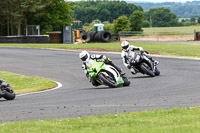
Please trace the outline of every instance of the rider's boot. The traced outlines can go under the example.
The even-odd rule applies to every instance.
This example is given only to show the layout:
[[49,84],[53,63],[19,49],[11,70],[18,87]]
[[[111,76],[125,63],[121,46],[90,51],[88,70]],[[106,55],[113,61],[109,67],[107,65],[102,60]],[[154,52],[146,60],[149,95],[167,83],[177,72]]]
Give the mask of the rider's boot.
[[137,73],[134,68],[132,68],[130,69],[132,74],[135,75]]

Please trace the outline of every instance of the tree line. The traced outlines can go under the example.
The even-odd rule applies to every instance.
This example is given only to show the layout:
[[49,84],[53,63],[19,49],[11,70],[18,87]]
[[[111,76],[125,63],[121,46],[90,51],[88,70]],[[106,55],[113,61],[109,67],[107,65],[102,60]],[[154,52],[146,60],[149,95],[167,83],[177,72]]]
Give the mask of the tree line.
[[70,14],[73,11],[71,7],[70,3],[68,3],[63,0],[1,0],[0,3],[0,36],[3,35],[8,35],[6,36],[13,35],[19,35],[19,36],[25,33],[25,29],[26,25],[40,25],[40,26],[43,31],[51,30],[50,31],[54,28],[59,28],[63,25],[69,25],[73,19]]
[[188,1],[184,3],[178,2],[165,2],[159,3],[161,2],[157,3],[150,2],[140,3],[141,2],[134,3],[138,6],[142,6],[142,8],[143,8],[145,12],[150,10],[152,8],[156,8],[165,7],[171,10],[171,12],[175,13],[178,17],[183,18],[199,17],[200,12],[199,8],[200,10],[200,1]]
[[108,25],[106,28],[116,33],[123,30],[142,31],[142,27],[151,27],[149,26],[157,27],[180,26],[177,16],[173,13],[167,8],[153,8],[146,12],[144,12],[142,7],[131,3],[127,3],[123,1],[115,1],[103,0],[105,1],[98,0],[94,0],[75,2],[67,2],[64,0],[4,0],[0,0],[0,36],[5,35],[24,35],[25,31],[26,25],[40,25],[42,34],[45,34],[46,31],[60,31],[64,25],[71,25],[73,20],[81,20],[85,25],[89,25],[89,23],[95,23],[92,21],[97,20]]
[[134,4],[129,4],[124,1],[109,1],[103,0],[105,1],[98,0],[94,1],[90,0],[89,1],[85,1],[75,2],[74,5],[74,12],[72,15],[75,19],[79,19],[80,20],[84,23],[90,23],[94,20],[97,19],[103,21],[101,22],[107,21],[111,23],[115,19],[123,15],[128,16],[129,16],[136,10],[143,11],[142,7],[141,6],[137,6]]

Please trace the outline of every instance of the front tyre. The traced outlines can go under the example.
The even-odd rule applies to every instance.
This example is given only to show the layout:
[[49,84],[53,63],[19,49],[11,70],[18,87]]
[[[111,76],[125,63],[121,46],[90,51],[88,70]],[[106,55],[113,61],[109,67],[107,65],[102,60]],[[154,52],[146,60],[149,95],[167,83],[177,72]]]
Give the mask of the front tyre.
[[149,67],[148,65],[147,67],[147,65],[143,63],[144,64],[140,64],[142,65],[140,66],[142,71],[146,74],[152,77],[156,77],[155,76],[154,72],[151,71]]
[[113,78],[109,76],[109,78],[107,77],[102,73],[101,72],[98,76],[99,80],[100,80],[105,84],[112,88],[114,88],[118,87],[114,79],[111,79]]
[[126,77],[122,77],[122,78],[124,82],[123,86],[129,86],[130,84],[130,82],[128,78]]
[[10,88],[9,90],[3,90],[4,94],[3,98],[4,97],[6,100],[14,100],[16,96],[15,92]]
[[155,72],[154,72],[156,76],[159,76],[160,74],[160,72],[156,66],[155,68]]

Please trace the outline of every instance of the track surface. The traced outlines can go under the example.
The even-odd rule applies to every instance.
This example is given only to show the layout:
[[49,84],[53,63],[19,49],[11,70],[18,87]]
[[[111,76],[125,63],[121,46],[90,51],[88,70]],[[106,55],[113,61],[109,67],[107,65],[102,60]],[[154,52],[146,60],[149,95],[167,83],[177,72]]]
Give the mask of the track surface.
[[0,59],[1,63],[0,67],[0,71],[5,71],[12,72],[29,76],[38,76],[52,79],[62,83],[64,87],[55,90],[38,94],[33,94],[22,96],[18,96],[14,101],[7,101],[0,98],[0,112],[1,114],[0,121],[11,121],[34,120],[49,118],[61,118],[94,115],[124,112],[139,111],[157,109],[166,109],[178,107],[196,106],[200,106],[200,84],[199,80],[200,74],[200,61],[198,60],[163,58],[154,57],[160,62],[159,67],[161,73],[160,77],[150,78],[147,76],[138,74],[138,75],[133,76],[123,65],[119,54],[105,54],[112,59],[114,63],[121,67],[124,70],[131,81],[131,85],[127,87],[116,88],[112,89],[102,86],[95,88],[89,83],[81,68],[81,62],[78,56],[79,52],[75,52],[63,50],[50,50],[40,49],[18,48],[0,48]]

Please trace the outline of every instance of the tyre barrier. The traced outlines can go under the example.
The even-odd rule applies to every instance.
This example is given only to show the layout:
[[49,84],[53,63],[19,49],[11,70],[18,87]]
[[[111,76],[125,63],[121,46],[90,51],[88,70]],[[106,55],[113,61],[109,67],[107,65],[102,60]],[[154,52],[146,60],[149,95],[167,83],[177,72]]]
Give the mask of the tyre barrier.
[[90,42],[91,39],[89,34],[86,32],[81,32],[80,34],[80,38],[86,42]]
[[92,42],[90,41],[95,42],[107,42],[105,43],[110,42],[113,40],[113,36],[110,32],[106,31],[100,31],[98,32],[83,32],[80,34],[80,38],[85,41],[88,42]]

